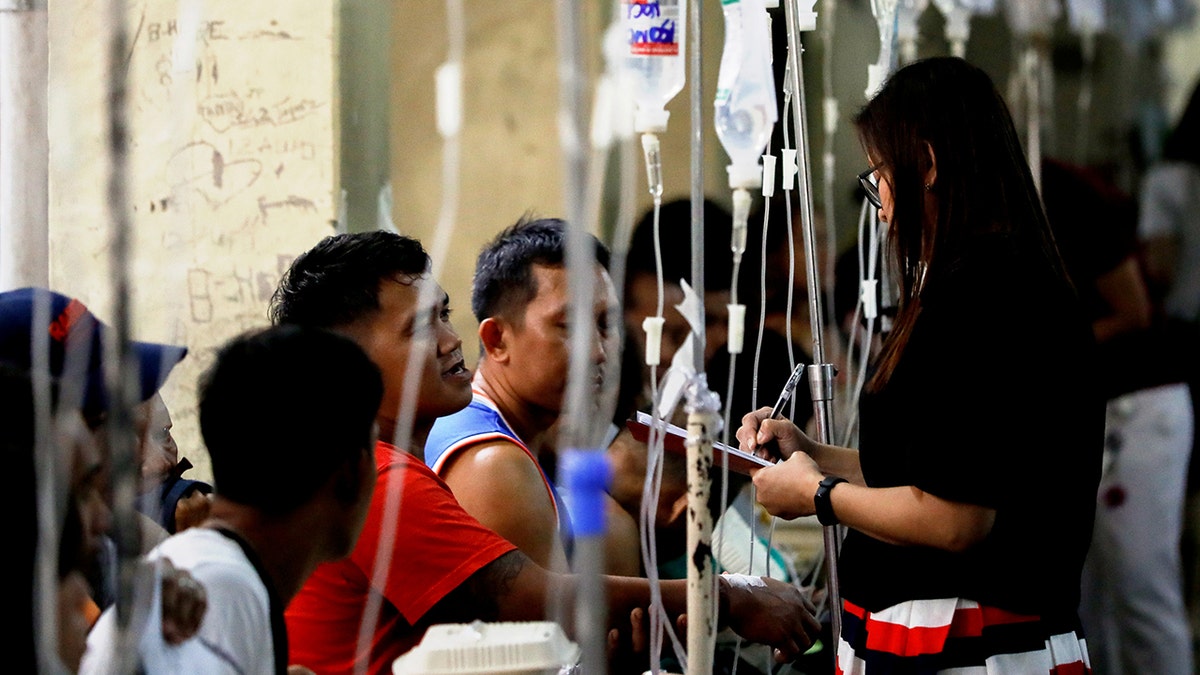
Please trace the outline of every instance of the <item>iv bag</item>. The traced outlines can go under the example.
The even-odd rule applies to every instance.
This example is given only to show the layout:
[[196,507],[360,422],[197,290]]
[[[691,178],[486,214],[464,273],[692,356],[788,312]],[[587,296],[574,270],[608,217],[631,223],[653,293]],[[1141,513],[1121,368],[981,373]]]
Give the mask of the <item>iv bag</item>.
[[665,132],[669,114],[665,109],[666,104],[682,89],[685,82],[685,24],[686,0],[622,0],[621,9],[627,36],[622,80],[630,86],[633,99],[637,106],[636,131],[641,132]]
[[1047,35],[1062,11],[1057,0],[1005,0],[1005,17],[1012,33],[1021,37],[1028,37],[1036,35]]
[[868,64],[868,82],[865,94],[868,99],[872,98],[879,90],[888,76],[894,71],[897,60],[895,49],[899,4],[898,0],[871,0],[871,7],[879,32],[880,51],[878,60],[873,64]]
[[1103,0],[1067,0],[1066,5],[1069,24],[1074,32],[1078,34],[1095,34],[1106,30],[1105,4]]
[[729,175],[731,188],[760,187],[762,178],[758,162],[770,139],[777,116],[777,108],[771,64],[768,18],[763,0],[723,0],[725,24],[725,42],[719,71],[715,103],[715,125],[718,138],[730,158]]
[[930,0],[901,0],[897,7],[896,35],[901,47],[902,55],[904,62],[911,62],[917,58],[917,43],[919,35],[918,21],[929,5]]

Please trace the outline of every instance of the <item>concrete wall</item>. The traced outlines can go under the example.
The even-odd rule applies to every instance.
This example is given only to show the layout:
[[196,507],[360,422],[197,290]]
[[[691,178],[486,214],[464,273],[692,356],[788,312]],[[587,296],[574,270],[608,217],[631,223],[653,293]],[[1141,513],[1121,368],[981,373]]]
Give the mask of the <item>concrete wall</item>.
[[[332,2],[248,3],[231,0],[129,2],[128,117],[130,136],[127,184],[131,247],[127,272],[131,282],[132,338],[188,345],[190,354],[173,373],[162,394],[174,418],[181,455],[191,458],[202,477],[209,470],[193,412],[197,376],[211,361],[213,348],[239,331],[267,324],[266,305],[279,277],[294,256],[334,230],[337,150],[336,23]],[[107,108],[109,3],[78,0],[50,7],[50,285],[87,303],[102,320],[112,320],[111,250],[114,230],[107,197],[110,169]]]

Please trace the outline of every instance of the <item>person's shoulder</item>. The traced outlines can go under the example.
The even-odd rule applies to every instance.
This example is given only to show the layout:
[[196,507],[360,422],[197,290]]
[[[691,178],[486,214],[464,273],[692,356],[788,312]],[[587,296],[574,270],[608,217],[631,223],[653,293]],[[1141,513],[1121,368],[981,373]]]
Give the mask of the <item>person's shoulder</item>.
[[976,237],[961,248],[953,258],[945,263],[944,269],[939,273],[928,272],[932,288],[938,296],[979,293],[999,286],[996,282],[1016,274],[1022,265],[1026,264],[1030,257],[1008,234],[993,233]]
[[1073,303],[1076,298],[1063,272],[1055,266],[1048,254],[1005,233],[982,237],[964,250],[945,273],[932,280],[931,287],[923,296],[927,306],[951,306],[959,317],[970,315],[1001,317],[1009,313],[1024,314],[1033,312],[1035,307],[1053,308]]
[[151,552],[150,558],[167,558],[176,566],[187,570],[206,585],[216,582],[229,582],[239,586],[248,578],[253,580],[252,586],[260,585],[252,564],[239,543],[222,532],[207,527],[194,527],[168,538]]
[[541,476],[537,462],[527,449],[510,438],[495,436],[474,442],[459,449],[456,453],[454,468],[457,472],[465,469],[478,474],[494,482],[498,481],[536,479],[540,484]]
[[381,475],[390,471],[398,470],[405,470],[415,467],[424,467],[423,463],[406,451],[380,439],[375,446],[375,457],[377,473]]
[[426,439],[424,449],[426,463],[440,474],[443,465],[458,458],[464,449],[474,447],[482,443],[507,441],[520,447],[520,441],[507,423],[498,409],[477,393],[469,406],[455,413],[440,418],[435,422]]
[[149,559],[168,558],[178,566],[190,567],[197,562],[211,558],[226,558],[232,553],[238,550],[236,544],[215,530],[204,527],[195,527],[167,537],[151,550],[148,555]]

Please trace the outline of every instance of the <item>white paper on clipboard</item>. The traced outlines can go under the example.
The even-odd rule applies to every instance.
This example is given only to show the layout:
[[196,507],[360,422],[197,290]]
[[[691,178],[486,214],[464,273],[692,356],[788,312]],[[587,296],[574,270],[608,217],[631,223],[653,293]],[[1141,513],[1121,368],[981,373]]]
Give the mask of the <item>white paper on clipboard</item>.
[[[729,470],[748,475],[750,470],[774,465],[774,463],[720,442],[713,441],[714,467],[722,467],[723,456],[728,456]],[[668,452],[686,455],[686,429],[664,422],[664,447]],[[649,413],[638,411],[636,417],[627,421],[627,426],[636,440],[648,442],[651,425],[655,422]]]

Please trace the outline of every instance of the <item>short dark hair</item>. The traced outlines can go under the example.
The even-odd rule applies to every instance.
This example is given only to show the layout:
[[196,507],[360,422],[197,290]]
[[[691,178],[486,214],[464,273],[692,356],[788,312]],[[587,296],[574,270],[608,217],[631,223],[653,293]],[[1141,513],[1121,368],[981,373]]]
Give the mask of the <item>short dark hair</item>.
[[308,251],[297,257],[283,277],[271,300],[269,316],[273,324],[290,323],[325,328],[344,327],[378,311],[380,282],[386,279],[406,276],[410,282],[430,270],[430,258],[418,240],[391,232],[378,230],[328,236]]
[[213,365],[202,375],[199,386],[199,418],[201,433],[210,454],[216,493],[224,498],[274,514],[286,514],[308,501],[341,463],[369,446],[376,413],[382,399],[383,385],[379,369],[353,341],[323,329],[284,325],[248,332],[227,342],[219,351]]
[[[679,198],[664,202],[659,209],[659,229],[663,278],[668,283],[678,284],[681,278],[692,283],[691,245],[692,238],[691,199]],[[712,199],[704,198],[702,208],[704,223],[704,287],[706,291],[729,291],[732,272],[732,259],[730,247],[733,224],[733,217],[730,211]],[[657,275],[654,245],[653,209],[647,209],[636,224],[630,242],[626,265],[626,289],[634,274]],[[757,251],[748,250],[745,263],[756,259]],[[748,237],[761,233],[761,228],[748,228]]]
[[[472,290],[472,311],[479,322],[496,315],[516,310],[519,315],[537,293],[536,281],[530,271],[534,264],[556,267],[564,265],[566,244],[566,222],[557,218],[533,218],[527,215],[522,217],[518,222],[502,231],[482,250],[477,259]],[[596,261],[607,270],[609,262],[609,250],[599,240],[590,234]]]

